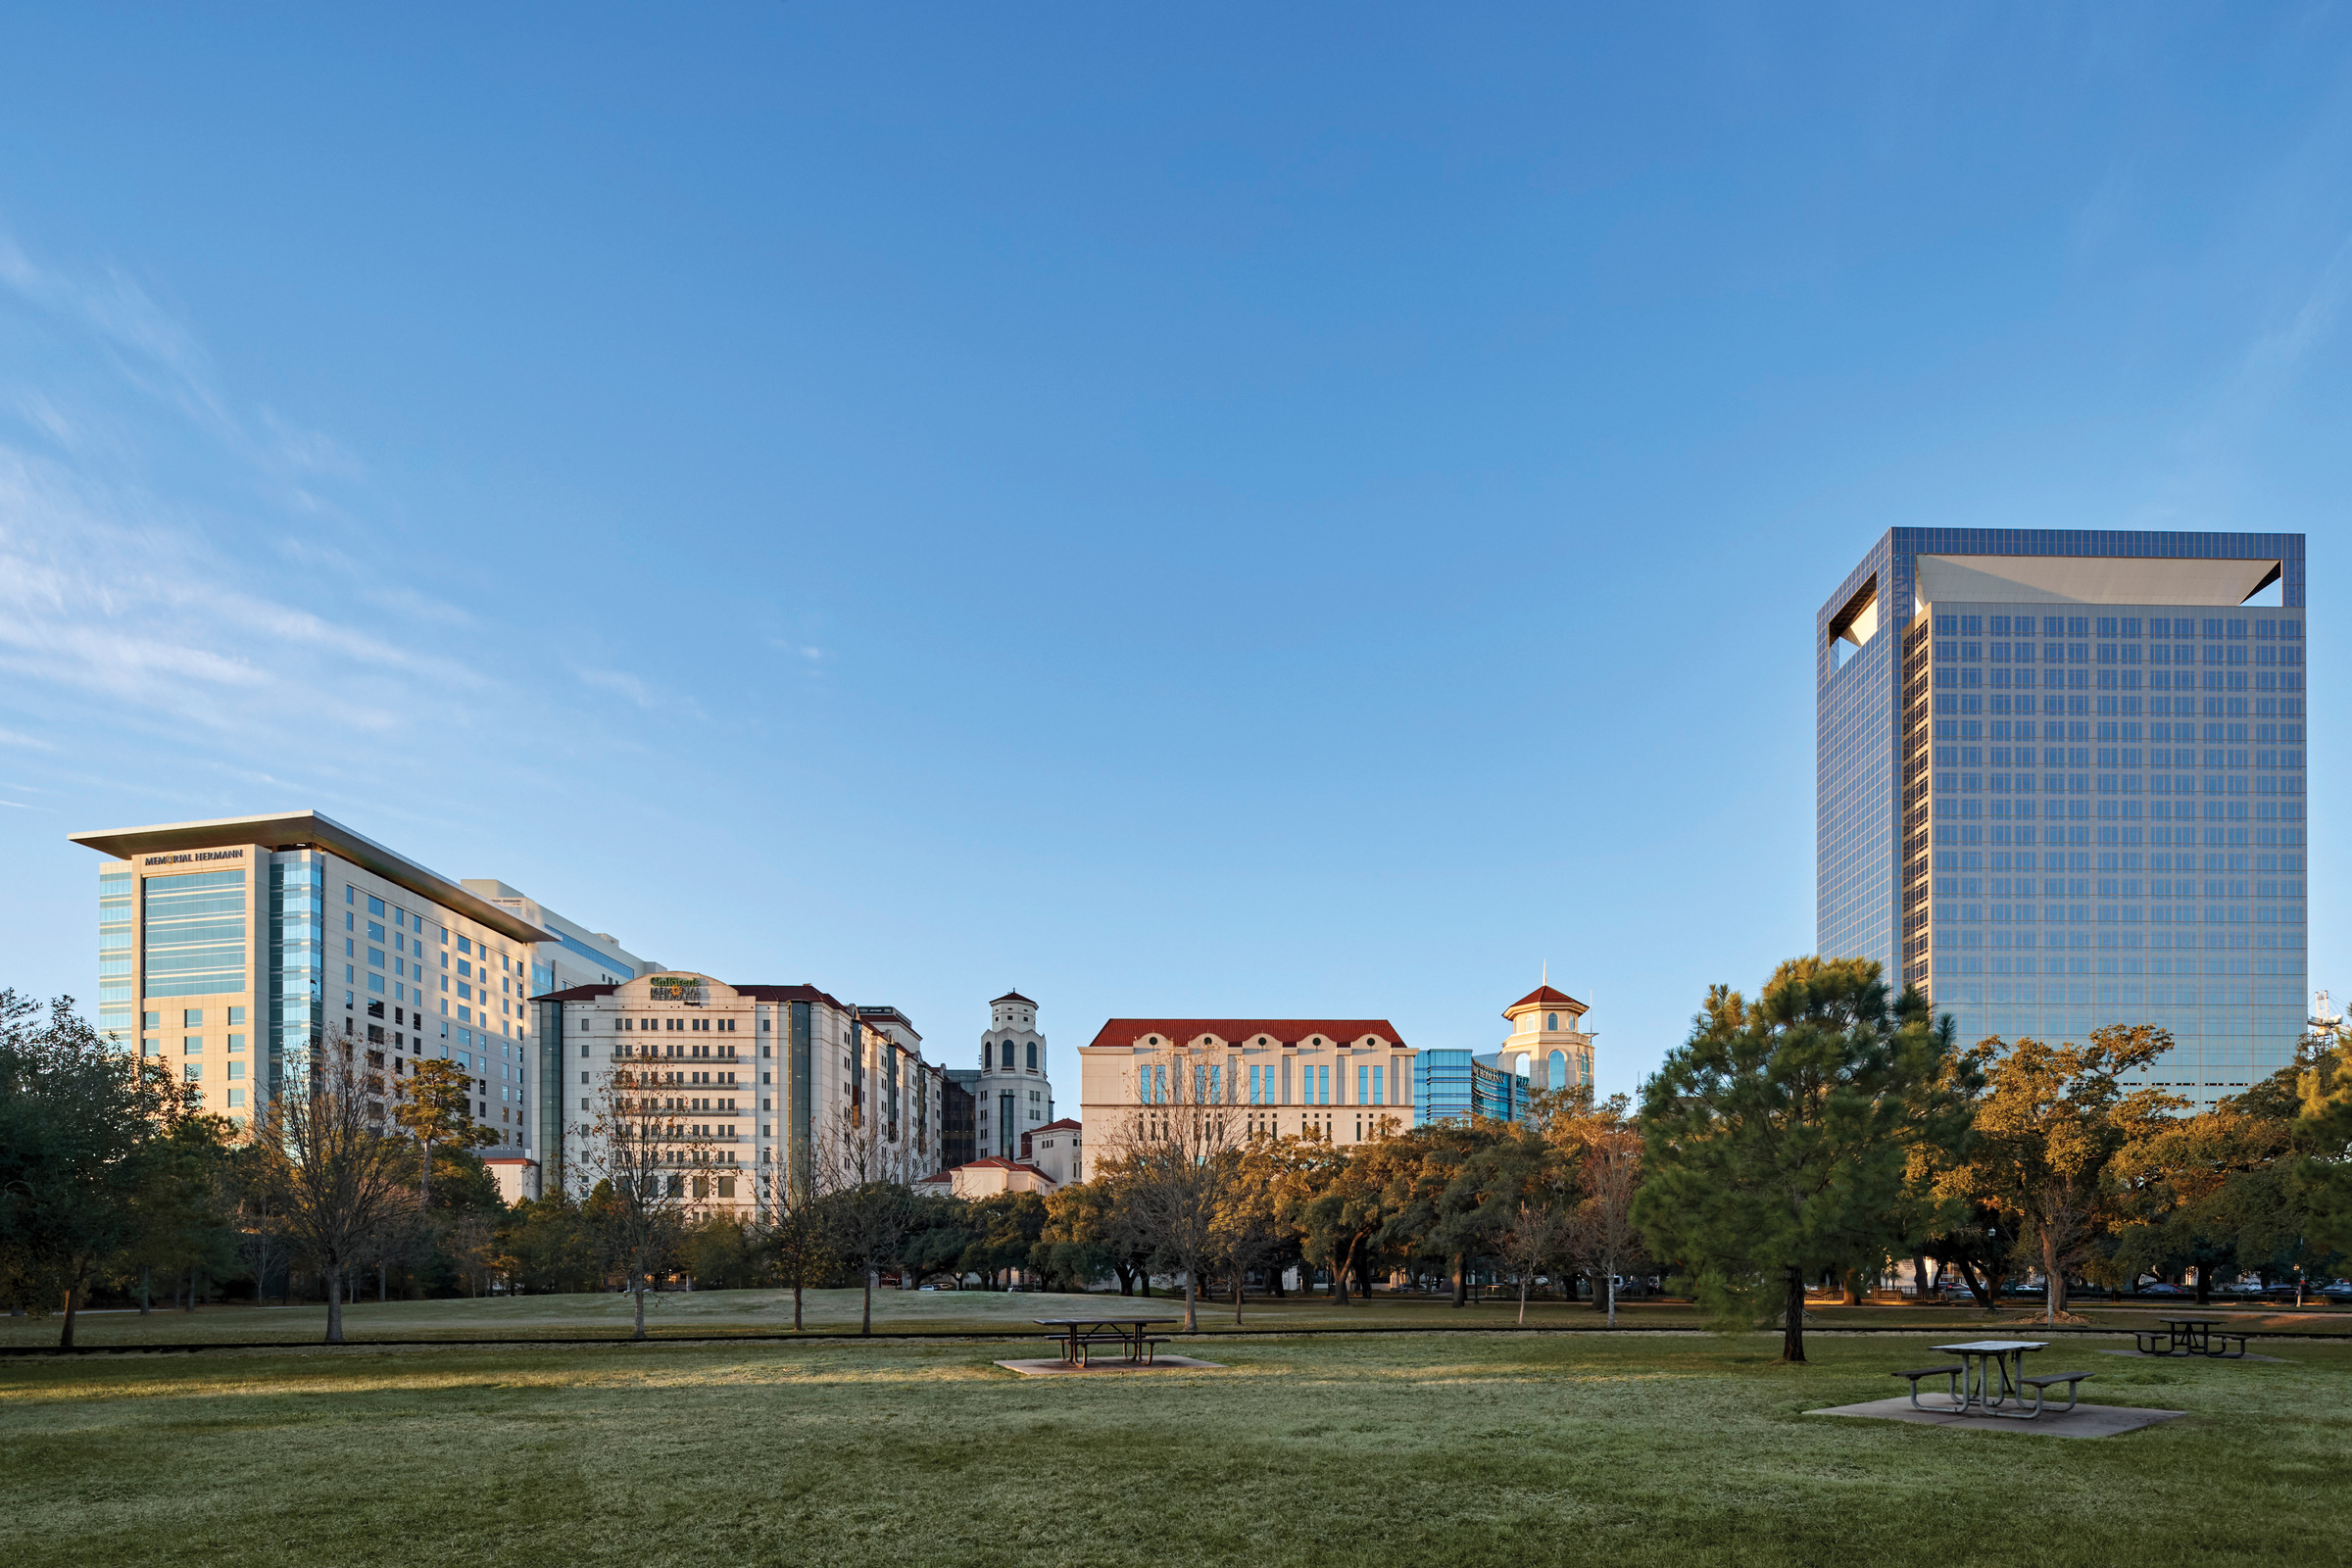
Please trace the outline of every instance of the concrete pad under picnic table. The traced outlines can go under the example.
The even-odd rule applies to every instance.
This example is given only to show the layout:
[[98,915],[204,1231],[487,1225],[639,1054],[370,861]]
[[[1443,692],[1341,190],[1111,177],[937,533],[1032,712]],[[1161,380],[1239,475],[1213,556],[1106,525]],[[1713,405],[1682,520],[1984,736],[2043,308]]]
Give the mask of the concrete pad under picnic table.
[[2052,1408],[2034,1420],[1969,1414],[1915,1408],[1906,1395],[1863,1403],[1813,1410],[1806,1414],[1868,1418],[2002,1433],[2098,1439],[2118,1435],[2186,1415],[2183,1411],[2081,1403],[2064,1415]]
[[995,1364],[1027,1376],[1096,1375],[1128,1372],[1148,1372],[1163,1369],[1174,1370],[1228,1369],[1225,1365],[1182,1355],[1163,1354],[1147,1363],[1123,1359],[1103,1359],[1082,1364],[1059,1358],[997,1360]]
[[2210,1356],[2202,1354],[2152,1354],[2133,1349],[2102,1348],[2095,1353],[2155,1362],[2217,1361],[2245,1361],[2289,1364],[2286,1358],[2252,1352],[2230,1356]]

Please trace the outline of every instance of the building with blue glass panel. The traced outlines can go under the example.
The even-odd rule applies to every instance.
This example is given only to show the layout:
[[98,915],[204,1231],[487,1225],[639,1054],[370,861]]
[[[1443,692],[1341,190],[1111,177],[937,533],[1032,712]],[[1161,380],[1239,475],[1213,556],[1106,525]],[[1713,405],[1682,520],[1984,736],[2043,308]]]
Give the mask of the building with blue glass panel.
[[1873,957],[1894,982],[1922,987],[1969,1042],[1990,1035],[2077,1041],[2105,1024],[2152,1023],[2171,1032],[2176,1049],[2146,1076],[2202,1107],[2290,1061],[2306,1016],[2307,683],[2303,535],[1900,528],[1886,533],[1817,614],[1817,943],[1824,956]]
[[[332,1040],[343,1043],[371,1090],[390,1085],[427,1057],[452,1060],[476,1076],[475,1120],[496,1138],[484,1153],[518,1184],[507,1197],[538,1196],[528,1169],[560,1141],[562,1065],[534,1025],[528,998],[561,985],[624,982],[648,968],[608,934],[587,931],[495,879],[457,883],[318,812],[300,811],[77,833],[72,839],[109,858],[99,870],[100,1032],[118,1047],[168,1061],[207,1109],[245,1125]],[[366,1102],[379,1119],[396,1096]]]
[[1477,1054],[1466,1049],[1424,1049],[1420,1054],[1421,1075],[1415,1109],[1416,1124],[1446,1118],[1465,1121],[1475,1118],[1513,1120],[1525,1118],[1532,1099],[1526,1078],[1503,1062],[1502,1053]]

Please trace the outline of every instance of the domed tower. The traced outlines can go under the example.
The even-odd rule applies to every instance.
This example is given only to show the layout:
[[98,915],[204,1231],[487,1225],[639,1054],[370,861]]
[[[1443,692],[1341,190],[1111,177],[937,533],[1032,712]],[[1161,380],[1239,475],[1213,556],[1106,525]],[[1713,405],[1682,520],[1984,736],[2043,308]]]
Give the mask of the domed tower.
[[978,1157],[1022,1158],[1025,1134],[1054,1119],[1046,1040],[1036,1027],[1037,1003],[1015,992],[1009,992],[991,1002],[991,1025],[981,1039],[980,1077],[973,1087],[975,1098],[975,1145]]
[[1504,1010],[1513,1030],[1500,1049],[1498,1065],[1525,1078],[1532,1093],[1564,1088],[1591,1088],[1593,1083],[1593,1032],[1584,1030],[1581,1022],[1589,1007],[1578,1000],[1544,984]]

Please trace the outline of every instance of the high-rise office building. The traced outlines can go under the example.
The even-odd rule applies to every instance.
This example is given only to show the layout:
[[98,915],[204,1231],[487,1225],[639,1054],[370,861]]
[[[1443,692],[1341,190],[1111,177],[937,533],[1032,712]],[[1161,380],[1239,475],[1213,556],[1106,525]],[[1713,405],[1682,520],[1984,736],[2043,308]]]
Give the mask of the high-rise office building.
[[243,1124],[330,1039],[348,1045],[365,1083],[387,1094],[368,1102],[380,1116],[397,1082],[427,1056],[459,1061],[476,1080],[475,1118],[498,1139],[487,1150],[517,1197],[536,1193],[527,1173],[548,1140],[536,1111],[546,1084],[526,998],[557,985],[628,978],[642,965],[608,936],[586,933],[497,882],[457,883],[319,813],[304,811],[77,833],[72,839],[112,858],[100,871],[100,1031],[123,1047],[169,1061],[210,1109]]
[[2300,535],[1897,528],[1885,534],[1817,615],[1817,943],[1823,956],[1876,958],[1892,984],[1920,986],[1969,1044],[1987,1035],[2080,1041],[2100,1025],[2149,1023],[2170,1030],[2177,1048],[2145,1076],[2204,1107],[2289,1061],[2304,1021],[2307,822],[2304,538]]

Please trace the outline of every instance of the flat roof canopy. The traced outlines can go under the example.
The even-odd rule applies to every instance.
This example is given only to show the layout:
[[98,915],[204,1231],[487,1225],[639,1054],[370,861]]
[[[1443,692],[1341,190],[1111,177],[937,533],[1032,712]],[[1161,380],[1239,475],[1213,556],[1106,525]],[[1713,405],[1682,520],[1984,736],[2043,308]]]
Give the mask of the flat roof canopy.
[[235,844],[259,844],[275,850],[316,849],[330,852],[415,894],[463,914],[485,927],[521,943],[558,942],[560,937],[529,924],[503,907],[341,824],[313,810],[72,833],[69,840],[119,859]]
[[1922,555],[1915,558],[1917,596],[1922,603],[2001,603],[2008,602],[2132,605],[2237,606],[2278,578],[2282,564],[2277,560]]

